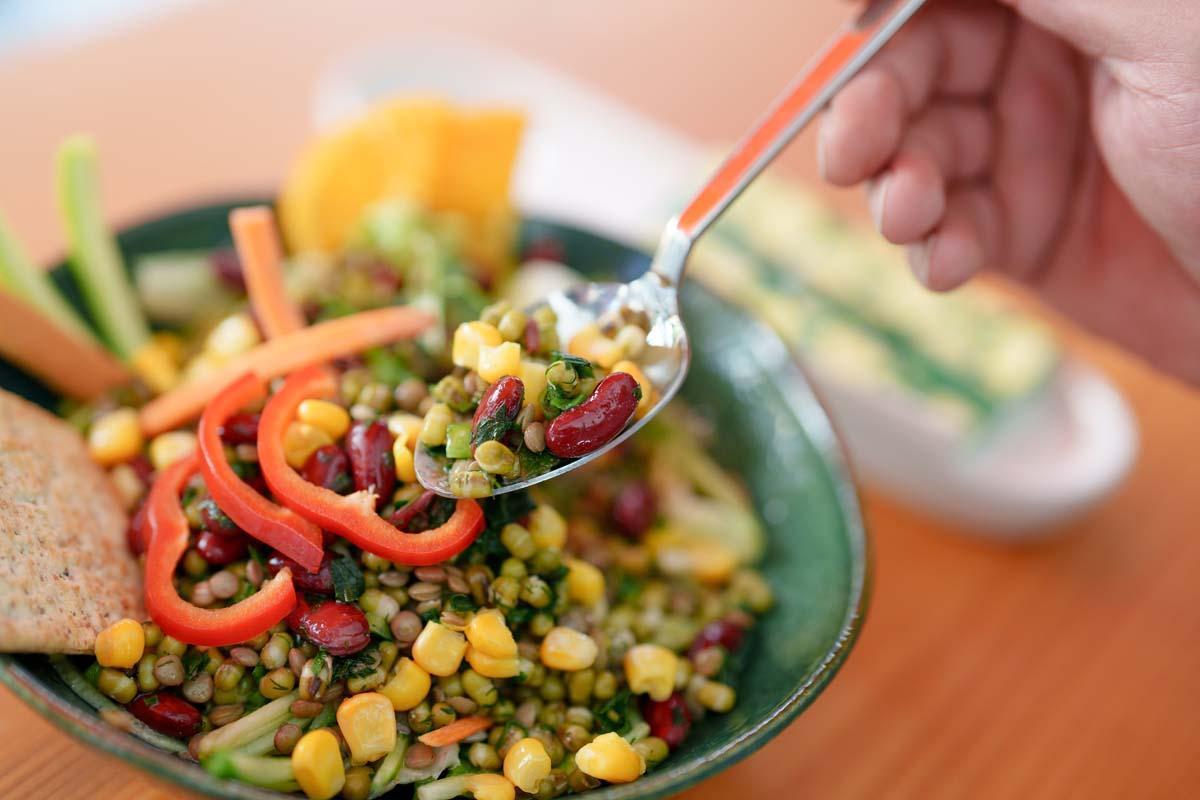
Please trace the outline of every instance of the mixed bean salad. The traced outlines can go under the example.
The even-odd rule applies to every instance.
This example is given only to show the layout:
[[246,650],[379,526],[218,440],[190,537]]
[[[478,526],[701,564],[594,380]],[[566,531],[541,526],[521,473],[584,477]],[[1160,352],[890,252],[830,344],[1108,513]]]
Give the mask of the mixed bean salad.
[[[579,472],[527,491],[489,497],[501,482],[546,471],[608,442],[654,401],[638,362],[647,332],[636,315],[600,322],[562,346],[547,312],[527,316],[455,266],[460,253],[435,216],[391,207],[368,216],[355,243],[333,259],[288,263],[290,306],[262,299],[262,267],[231,251],[166,255],[210,268],[226,302],[220,314],[154,337],[153,344],[189,387],[208,385],[205,396],[152,395],[140,381],[66,413],[85,433],[93,459],[105,467],[130,511],[129,546],[144,561],[147,620],[121,620],[99,634],[91,662],[55,661],[68,683],[103,706],[108,720],[198,763],[215,775],[313,798],[360,800],[393,791],[422,800],[548,798],[638,779],[683,744],[697,719],[735,706],[738,664],[748,632],[772,603],[771,589],[752,565],[761,551],[761,530],[743,488],[704,452],[712,433],[678,404],[633,439]],[[415,482],[414,451],[425,446],[444,459],[458,499],[438,497]],[[302,336],[326,357],[295,365],[287,344]],[[145,306],[164,306],[163,281],[139,283]],[[382,220],[399,220],[404,234],[381,236]],[[423,278],[436,263],[436,292]]]

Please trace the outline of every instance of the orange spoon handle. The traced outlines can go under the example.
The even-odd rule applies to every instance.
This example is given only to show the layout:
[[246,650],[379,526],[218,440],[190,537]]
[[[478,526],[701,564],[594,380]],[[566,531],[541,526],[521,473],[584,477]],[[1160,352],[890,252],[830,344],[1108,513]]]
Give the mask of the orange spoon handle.
[[[806,67],[766,114],[744,138],[669,227],[661,248],[683,252],[684,258],[690,246],[745,188],[918,10],[926,0],[882,0],[872,3],[842,30],[816,59]],[[655,270],[676,284],[682,272],[682,263],[674,276],[663,264]]]

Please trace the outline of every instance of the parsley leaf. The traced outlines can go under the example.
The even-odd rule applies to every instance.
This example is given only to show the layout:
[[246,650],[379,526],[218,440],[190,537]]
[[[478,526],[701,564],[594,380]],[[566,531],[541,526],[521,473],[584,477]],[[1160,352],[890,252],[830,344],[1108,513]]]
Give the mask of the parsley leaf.
[[558,361],[563,361],[574,370],[579,377],[584,378],[589,378],[594,377],[594,370],[590,361],[581,357],[559,351],[552,351],[551,356],[551,362]]
[[209,655],[205,652],[196,650],[191,650],[185,654],[182,661],[186,671],[187,680],[189,680],[195,677],[208,666],[210,659]]
[[456,593],[449,596],[446,604],[450,610],[459,613],[464,613],[474,611],[476,606],[472,598],[465,594]]
[[476,446],[488,441],[500,441],[511,430],[515,427],[515,417],[511,417],[502,411],[493,416],[482,419],[474,428],[471,434],[471,445]]
[[529,478],[541,475],[554,469],[561,463],[559,459],[547,450],[537,454],[523,446],[518,452],[518,456],[521,468],[521,474],[523,478]]
[[343,602],[353,602],[361,596],[365,589],[365,582],[364,577],[359,567],[351,557],[344,555],[330,562],[330,570],[334,587],[334,594],[336,599]]
[[636,712],[633,706],[633,696],[628,689],[623,689],[603,704],[596,710],[595,719],[598,726],[604,732],[615,732],[622,735],[628,732],[632,726],[633,722],[632,718]]
[[547,387],[542,396],[543,409],[550,413],[566,411],[584,402],[587,398],[582,392],[573,396],[565,394],[558,385],[550,383]]
[[336,682],[347,679],[365,677],[373,672],[379,665],[380,661],[377,646],[372,645],[358,652],[348,656],[335,658],[332,670],[332,681]]

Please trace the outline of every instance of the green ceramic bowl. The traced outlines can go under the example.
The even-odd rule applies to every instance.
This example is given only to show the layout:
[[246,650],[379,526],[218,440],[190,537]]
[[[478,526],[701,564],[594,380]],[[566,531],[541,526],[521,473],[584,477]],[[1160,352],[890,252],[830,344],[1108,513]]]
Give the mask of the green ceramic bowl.
[[[688,285],[683,296],[684,315],[695,350],[683,397],[718,427],[722,461],[739,472],[752,492],[769,532],[769,547],[762,567],[779,600],[748,640],[747,667],[739,679],[737,707],[727,715],[709,717],[695,727],[689,740],[659,768],[634,784],[607,787],[587,794],[594,800],[668,797],[748,756],[780,731],[818,696],[845,660],[862,625],[868,594],[868,550],[856,494],[834,431],[810,385],[781,342],[770,331],[696,285]],[[279,798],[278,794],[214,778],[201,769],[109,727],[58,679],[44,656],[0,656],[0,679],[35,710],[79,739],[193,791],[225,798]],[[227,245],[227,211],[238,203],[223,203],[183,211],[130,228],[118,237],[126,257],[162,250]],[[563,244],[567,262],[593,278],[631,279],[646,268],[649,258],[638,250],[583,231],[544,221],[528,221],[523,230],[527,240],[550,236]],[[48,406],[57,399],[44,387],[11,366],[0,361],[0,386]],[[53,277],[78,306],[78,293],[61,267]]]

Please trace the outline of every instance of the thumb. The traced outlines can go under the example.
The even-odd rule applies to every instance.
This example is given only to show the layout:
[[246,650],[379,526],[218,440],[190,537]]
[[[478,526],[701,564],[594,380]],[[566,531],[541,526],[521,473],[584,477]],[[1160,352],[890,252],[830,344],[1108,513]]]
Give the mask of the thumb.
[[1126,0],[997,0],[1029,21],[1052,32],[1090,56],[1137,60],[1152,56],[1158,58],[1169,57],[1173,54],[1183,56],[1200,36],[1200,17],[1192,0],[1141,0],[1137,3]]

